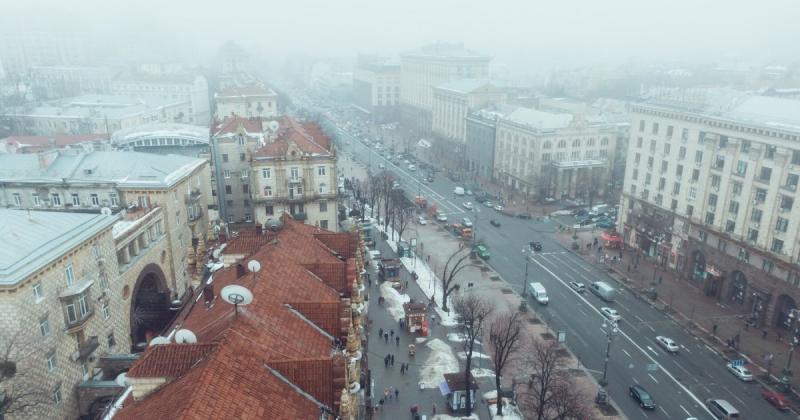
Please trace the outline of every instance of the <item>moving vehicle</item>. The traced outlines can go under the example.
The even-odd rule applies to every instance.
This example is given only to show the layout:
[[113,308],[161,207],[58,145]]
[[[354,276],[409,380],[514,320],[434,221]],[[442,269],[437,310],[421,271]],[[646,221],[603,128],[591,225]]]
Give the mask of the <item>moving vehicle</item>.
[[416,166],[412,164],[411,163],[408,167],[409,172],[410,171],[414,171],[416,170]]
[[712,413],[717,419],[737,419],[741,417],[738,410],[725,400],[719,399],[707,399],[706,402],[706,406]]
[[470,227],[470,229],[473,225],[473,224],[469,218],[466,217],[462,219],[462,224],[466,227]]
[[462,196],[465,194],[465,191],[463,187],[455,187],[453,192],[454,192],[455,195]]
[[427,219],[423,216],[419,216],[418,219],[418,223],[421,225],[427,225]]
[[546,290],[542,284],[538,282],[533,282],[528,284],[528,290],[532,297],[538,302],[543,305],[549,304],[549,298],[548,298]]
[[530,248],[535,251],[541,251],[542,249],[542,245],[540,242],[536,241],[531,241],[529,244]]
[[645,389],[645,388],[639,385],[633,385],[629,387],[630,396],[638,402],[641,408],[646,409],[654,410],[656,407],[655,403],[652,397]]
[[494,206],[494,204],[490,201],[486,201],[483,203],[485,207],[489,208],[493,208]]
[[585,290],[585,285],[580,282],[572,281],[568,283],[572,289],[579,293],[583,293]]
[[731,362],[726,364],[726,367],[731,373],[742,381],[749,382],[753,381],[753,377],[751,373],[748,369],[743,366],[739,365],[735,365]]
[[487,247],[483,245],[478,245],[473,248],[473,250],[480,258],[485,259],[489,259],[491,254],[490,253]]
[[440,222],[447,222],[447,217],[444,213],[440,211],[436,211],[435,216],[436,220]]
[[500,222],[497,221],[493,219],[491,221],[490,219],[490,224],[495,227],[499,227],[501,226]]
[[608,219],[601,219],[600,221],[596,222],[596,226],[599,228],[604,229],[612,229],[616,227],[616,223]]
[[495,210],[499,212],[503,211],[504,209],[505,208],[501,205],[499,204],[494,206],[494,210]]
[[783,394],[764,388],[762,390],[762,397],[768,402],[776,408],[782,411],[786,411],[790,410],[790,406]]
[[656,341],[662,348],[668,352],[673,353],[677,353],[679,350],[679,346],[670,338],[663,336],[657,336]]
[[621,317],[617,310],[607,307],[601,307],[600,310],[603,315],[604,316],[608,319],[614,322],[618,322],[621,318]]
[[381,170],[385,169],[385,165],[381,163],[380,165],[379,163],[379,169],[381,169]]
[[462,206],[467,209],[470,210],[474,209],[473,208],[473,204],[471,202],[467,201],[467,202],[462,203]]
[[589,287],[590,291],[594,294],[599,297],[603,300],[607,302],[614,302],[616,295],[616,290],[608,284],[599,280],[598,282],[593,282]]

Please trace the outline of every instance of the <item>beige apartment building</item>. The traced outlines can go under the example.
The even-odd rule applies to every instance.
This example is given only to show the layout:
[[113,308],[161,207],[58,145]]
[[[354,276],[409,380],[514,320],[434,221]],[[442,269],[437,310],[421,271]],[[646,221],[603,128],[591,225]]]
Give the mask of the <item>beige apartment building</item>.
[[541,198],[552,197],[590,200],[605,194],[609,183],[616,142],[616,127],[601,120],[580,115],[547,112],[526,108],[518,108],[497,119],[494,168],[495,177],[512,189]]
[[251,165],[252,171],[253,200],[255,204],[255,222],[261,224],[287,213],[297,220],[332,231],[338,231],[337,212],[337,190],[336,155],[330,140],[315,123],[302,123],[285,117],[281,122],[281,127],[275,138],[270,140],[264,147],[255,152]]
[[230,86],[215,94],[216,112],[215,114],[217,119],[221,120],[235,115],[246,118],[273,118],[278,116],[278,96],[276,92],[262,84],[249,84],[242,86]]
[[730,90],[698,89],[655,98],[632,107],[632,122],[619,224],[627,245],[677,271],[722,304],[735,308],[757,324],[790,328],[792,312],[800,299],[800,267],[797,262],[800,255],[800,212],[797,205],[797,189],[800,176],[800,101],[752,95]]

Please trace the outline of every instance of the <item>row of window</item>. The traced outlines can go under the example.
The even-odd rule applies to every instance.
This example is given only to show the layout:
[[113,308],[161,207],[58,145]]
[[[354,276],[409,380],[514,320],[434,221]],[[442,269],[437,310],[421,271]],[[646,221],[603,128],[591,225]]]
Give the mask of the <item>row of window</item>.
[[[99,207],[101,204],[101,200],[99,194],[93,193],[89,194],[89,198],[87,202],[82,201],[80,195],[77,193],[71,193],[70,198],[70,205],[73,206],[90,205],[94,207]],[[64,204],[61,195],[58,193],[52,193],[50,196],[50,205],[56,207],[60,207]],[[42,206],[42,199],[38,193],[31,193],[31,206],[38,207]],[[12,193],[13,206],[22,207],[23,205],[23,198],[21,193]],[[119,204],[119,199],[117,193],[109,193],[109,201],[112,207],[117,207]]]
[[[595,147],[595,138],[588,138],[585,143],[580,139],[576,138],[571,141],[572,147]],[[530,138],[524,137],[520,138],[519,134],[513,134],[513,144],[516,146],[528,147],[532,146]],[[500,144],[510,146],[512,142],[512,134],[508,132],[501,132],[500,140],[501,139]],[[568,144],[568,139],[562,139],[557,142],[557,148],[566,148]],[[543,142],[542,147],[544,149],[550,149],[554,146],[550,140]],[[604,137],[600,139],[600,146],[608,146],[609,142],[609,137]],[[506,139],[506,143],[502,141]]]

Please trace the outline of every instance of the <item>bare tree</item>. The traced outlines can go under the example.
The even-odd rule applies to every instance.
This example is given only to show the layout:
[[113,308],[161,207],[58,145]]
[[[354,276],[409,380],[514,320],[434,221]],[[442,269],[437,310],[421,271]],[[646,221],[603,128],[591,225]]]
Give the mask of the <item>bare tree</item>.
[[463,324],[464,334],[463,346],[465,354],[465,383],[467,384],[466,405],[469,414],[471,414],[472,406],[472,396],[470,390],[472,376],[471,371],[471,365],[474,348],[476,342],[483,334],[486,319],[492,311],[492,307],[487,300],[474,294],[470,293],[459,297],[454,302],[455,310]]
[[384,230],[388,230],[390,219],[390,210],[392,203],[394,178],[389,173],[384,171],[379,176],[381,181],[379,189],[383,206],[384,222]]
[[462,247],[451,255],[444,266],[441,279],[443,288],[442,299],[442,310],[449,312],[447,305],[448,298],[452,292],[458,290],[460,286],[456,282],[457,276],[460,271],[467,267],[472,266],[469,262],[470,253],[469,248]]
[[562,361],[557,342],[551,341],[535,340],[531,347],[531,351],[526,363],[531,372],[530,380],[518,395],[521,408],[527,412],[533,413],[532,419],[540,420],[554,420],[583,419],[591,417],[586,397],[575,385]]
[[493,366],[495,371],[495,385],[498,397],[497,410],[497,415],[502,417],[502,409],[501,386],[500,382],[503,370],[516,356],[522,345],[522,328],[521,315],[519,311],[515,311],[511,313],[505,313],[496,317],[490,326],[489,333],[489,342],[488,349],[491,354]]
[[0,383],[0,418],[7,414],[20,414],[20,416],[28,410],[39,406],[51,403],[49,396],[43,385],[46,379],[41,374],[40,368],[33,366],[32,358],[38,347],[24,336],[21,332],[17,331],[9,336],[4,337],[0,343]]
[[413,217],[414,210],[412,207],[402,206],[399,204],[403,201],[398,200],[393,209],[394,214],[393,219],[394,227],[398,234],[398,240],[402,240],[402,236],[405,230],[408,226]]

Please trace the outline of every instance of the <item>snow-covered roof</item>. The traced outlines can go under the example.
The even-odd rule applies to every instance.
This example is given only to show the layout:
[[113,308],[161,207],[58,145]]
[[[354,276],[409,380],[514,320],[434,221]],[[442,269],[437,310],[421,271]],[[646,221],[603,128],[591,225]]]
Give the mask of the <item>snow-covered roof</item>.
[[488,79],[459,79],[443,83],[435,87],[438,89],[450,91],[464,94],[468,94],[485,87],[488,86],[495,88],[499,86],[499,83],[493,81]]
[[168,138],[185,140],[194,144],[209,144],[209,129],[206,127],[184,124],[172,123],[152,123],[117,131],[112,136],[112,143],[122,146],[137,141],[151,139]]
[[118,215],[110,215],[64,212],[35,211],[0,209],[0,285],[15,285],[95,235],[111,227],[118,219]]
[[533,128],[541,130],[567,128],[573,119],[573,115],[560,113],[555,113],[540,111],[533,109],[520,107],[505,117],[505,119],[518,124],[529,126]]
[[[41,183],[92,184],[104,183],[113,184],[120,188],[146,188],[161,189],[170,187],[203,165],[208,164],[205,160],[171,154],[167,155],[122,151],[102,151],[82,152],[54,151],[55,155],[49,165],[42,165],[39,154],[0,155],[0,182],[30,183],[35,184]],[[49,161],[48,157],[43,155],[42,160]]]
[[132,117],[138,115],[152,114],[164,108],[176,106],[188,102],[184,100],[165,99],[143,99],[124,96],[106,95],[84,95],[76,97],[63,99],[30,109],[20,108],[10,111],[7,115],[47,118],[77,119],[84,118],[109,118],[114,119]]

